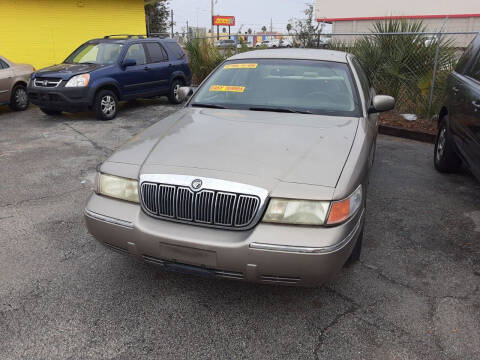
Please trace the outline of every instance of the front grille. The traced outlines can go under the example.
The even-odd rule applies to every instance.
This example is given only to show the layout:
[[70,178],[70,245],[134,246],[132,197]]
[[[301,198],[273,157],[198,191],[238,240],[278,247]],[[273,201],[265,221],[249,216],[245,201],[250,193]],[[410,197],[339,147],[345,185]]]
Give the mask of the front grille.
[[152,216],[184,222],[188,222],[199,225],[241,229],[251,225],[259,210],[260,204],[260,198],[253,195],[236,193],[206,189],[195,193],[189,187],[144,182],[141,186],[141,193],[142,205],[146,212]]
[[62,79],[56,78],[49,78],[39,77],[34,79],[34,85],[37,87],[43,87],[52,88],[56,87],[61,83]]

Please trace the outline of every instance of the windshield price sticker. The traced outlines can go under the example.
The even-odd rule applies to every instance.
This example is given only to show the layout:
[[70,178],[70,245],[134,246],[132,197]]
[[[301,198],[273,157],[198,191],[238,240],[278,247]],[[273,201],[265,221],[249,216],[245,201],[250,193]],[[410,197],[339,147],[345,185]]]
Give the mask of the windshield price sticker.
[[254,63],[247,63],[243,64],[228,64],[224,66],[224,69],[256,69],[258,66],[258,64]]
[[214,91],[219,92],[228,92],[243,93],[245,89],[245,87],[241,86],[234,86],[216,85],[212,85],[209,89],[209,91],[214,92]]

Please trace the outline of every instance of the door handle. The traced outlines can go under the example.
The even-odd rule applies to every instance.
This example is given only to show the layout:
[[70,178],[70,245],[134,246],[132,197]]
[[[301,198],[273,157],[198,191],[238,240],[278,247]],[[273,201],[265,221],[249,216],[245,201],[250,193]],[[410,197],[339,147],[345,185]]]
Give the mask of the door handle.
[[458,88],[460,87],[454,86],[453,85],[452,89],[454,93],[458,93],[460,89]]
[[479,111],[480,109],[480,100],[475,100],[477,101],[473,101],[472,104],[473,105],[475,109],[474,111]]
[[150,67],[146,66],[144,68],[145,71],[149,71],[152,69]]

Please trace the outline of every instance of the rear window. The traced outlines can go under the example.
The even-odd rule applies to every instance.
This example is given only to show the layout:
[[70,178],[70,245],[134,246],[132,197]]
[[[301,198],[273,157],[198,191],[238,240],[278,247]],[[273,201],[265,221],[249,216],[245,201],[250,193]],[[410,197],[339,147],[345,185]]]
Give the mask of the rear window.
[[168,57],[165,51],[162,46],[158,43],[145,43],[146,47],[150,57],[150,62],[155,63],[166,61],[168,60]]
[[185,55],[183,51],[179,45],[175,42],[165,42],[164,44],[170,52],[175,60],[179,60],[183,58]]

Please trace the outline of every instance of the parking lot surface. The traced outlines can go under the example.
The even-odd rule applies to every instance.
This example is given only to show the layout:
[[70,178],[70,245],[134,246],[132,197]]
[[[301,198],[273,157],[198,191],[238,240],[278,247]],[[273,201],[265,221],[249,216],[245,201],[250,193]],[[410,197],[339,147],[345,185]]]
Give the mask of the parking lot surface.
[[108,122],[95,121],[90,113],[49,117],[34,107],[23,113],[13,113],[2,107],[0,113],[0,359],[7,359],[393,359],[480,359],[480,186],[470,174],[440,175],[432,167],[433,145],[379,136],[376,160],[369,190],[362,261],[344,270],[322,288],[295,288],[206,279],[167,272],[103,248],[87,233],[83,219],[83,206],[89,193],[96,166],[131,136],[177,110],[163,99],[126,104],[115,120]]

